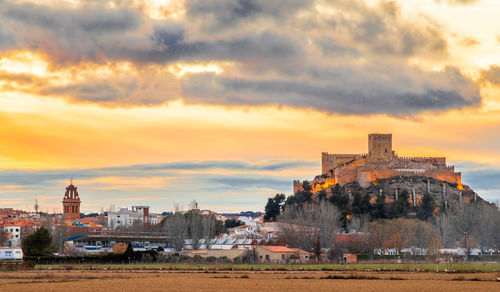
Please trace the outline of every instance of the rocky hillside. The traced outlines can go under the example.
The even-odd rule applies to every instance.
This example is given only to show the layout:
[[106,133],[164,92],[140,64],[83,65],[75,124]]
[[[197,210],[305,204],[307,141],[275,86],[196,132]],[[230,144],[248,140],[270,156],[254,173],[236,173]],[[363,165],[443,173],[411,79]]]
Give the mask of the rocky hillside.
[[[410,200],[413,200],[413,192],[417,206],[424,194],[429,190],[434,199],[436,205],[441,206],[444,200],[448,208],[457,208],[461,202],[480,201],[484,200],[466,185],[461,189],[457,188],[457,185],[431,178],[416,176],[407,177],[405,176],[397,176],[387,179],[381,180],[364,189],[356,182],[344,185],[340,191],[344,194],[349,195],[349,193],[353,194],[357,192],[363,195],[367,194],[371,197],[373,202],[377,194],[381,193],[385,194],[387,202],[393,201],[397,194],[401,194],[404,190],[408,191]],[[327,189],[327,194],[331,191]]]

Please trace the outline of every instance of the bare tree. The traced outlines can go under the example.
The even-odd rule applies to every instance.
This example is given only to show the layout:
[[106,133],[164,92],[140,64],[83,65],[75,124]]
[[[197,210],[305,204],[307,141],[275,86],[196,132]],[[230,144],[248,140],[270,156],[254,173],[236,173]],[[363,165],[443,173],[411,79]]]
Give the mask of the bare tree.
[[202,215],[198,213],[193,211],[188,213],[188,219],[189,231],[191,238],[192,242],[191,247],[192,245],[192,249],[198,249],[198,243],[201,238],[202,238],[203,234],[203,220]]
[[483,249],[498,249],[500,246],[499,236],[500,232],[500,213],[495,205],[489,205],[483,204],[480,208],[479,212],[476,212],[479,218],[478,226],[476,226],[477,231],[472,234],[477,235],[475,239],[479,246]]
[[83,255],[83,252],[77,248],[72,244],[68,242],[66,242],[62,250],[62,254],[66,256],[79,256]]
[[188,229],[188,224],[186,219],[183,214],[177,212],[165,218],[164,225],[164,229],[168,236],[175,238],[175,242],[174,243],[175,249],[179,251],[183,249],[184,245],[184,240],[186,237]]
[[322,247],[331,247],[335,233],[341,230],[337,223],[341,214],[336,207],[328,202],[322,201],[318,203],[307,203],[300,206],[287,206],[277,220],[281,223],[280,228],[287,243],[293,247],[298,247],[310,251],[314,250],[315,242],[319,236]]
[[6,245],[7,237],[8,237],[6,232],[5,232],[3,228],[4,227],[0,228],[0,246],[4,246]]
[[206,216],[203,216],[203,220],[202,225],[203,223],[203,237],[205,240],[206,245],[207,249],[211,247],[211,239],[213,239],[216,234],[217,230],[217,220],[214,215],[210,215]]
[[350,220],[350,222],[348,222],[348,229],[350,230],[354,230],[359,231],[363,230],[366,225],[370,222],[370,215],[368,214],[362,214],[358,215],[354,215]]
[[436,229],[442,238],[443,240],[443,245],[446,247],[453,247],[456,243],[457,238],[455,233],[453,230],[453,224],[451,216],[447,214],[439,214],[441,215],[435,217],[435,221],[434,224]]
[[399,252],[402,248],[415,248],[436,249],[442,245],[442,240],[438,233],[431,224],[420,220],[399,218],[400,219],[384,220],[369,223],[366,227],[365,231],[370,234],[370,247],[384,249],[391,248],[395,249]]
[[461,246],[467,249],[467,253],[470,253],[470,249],[475,246],[481,247],[483,249],[500,247],[500,225],[497,223],[500,222],[500,214],[496,206],[481,202],[471,202],[467,204],[463,204],[458,210],[449,210],[448,214],[443,214],[437,217],[435,224],[436,228],[442,236],[447,247]]
[[101,207],[100,212],[98,219],[98,224],[100,224],[102,226],[107,226],[107,220],[104,219],[106,219],[105,216],[104,208],[102,208]]

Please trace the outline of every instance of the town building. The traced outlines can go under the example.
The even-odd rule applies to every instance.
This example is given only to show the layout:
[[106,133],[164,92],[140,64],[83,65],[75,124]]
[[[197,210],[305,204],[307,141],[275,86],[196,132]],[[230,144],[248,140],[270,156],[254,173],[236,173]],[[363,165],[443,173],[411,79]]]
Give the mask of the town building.
[[122,208],[117,212],[108,212],[108,226],[113,230],[123,227],[131,227],[135,224],[143,225],[144,224],[158,224],[157,214],[153,214],[149,212],[149,206],[133,206],[131,210],[127,208]]
[[75,236],[67,239],[66,242],[73,246],[83,253],[111,253],[115,245],[119,243],[127,244],[131,244],[134,251],[157,250],[160,246],[165,250],[172,250],[174,246],[170,243],[174,241],[173,240],[163,235],[159,235],[150,233],[146,234],[123,234],[104,233],[100,234],[92,234]]
[[73,184],[71,179],[70,185],[66,187],[66,191],[62,202],[63,206],[63,211],[64,221],[66,224],[70,224],[74,221],[80,218],[80,205],[81,203],[77,189]]
[[181,254],[192,257],[195,256],[199,256],[203,258],[212,257],[220,258],[221,257],[226,257],[230,260],[233,260],[234,258],[241,257],[245,256],[245,255],[248,251],[249,250],[241,249],[200,249],[196,250],[183,250]]
[[6,246],[9,247],[14,248],[21,247],[21,225],[4,225],[3,229],[7,236]]
[[5,260],[10,261],[8,260],[17,261],[22,261],[23,259],[23,253],[21,248],[4,248],[0,247],[0,259],[1,261]]
[[197,249],[215,249],[219,250],[240,249],[244,249],[248,250],[254,248],[262,243],[262,239],[251,238],[247,237],[238,238],[231,236],[226,235],[218,238],[208,239],[199,239],[196,245],[193,245],[192,239],[184,239],[184,248],[188,250]]
[[259,246],[256,250],[257,258],[260,263],[277,263],[281,264],[296,263],[303,263],[307,262],[313,258],[313,254],[303,250],[296,248],[289,248],[285,246]]

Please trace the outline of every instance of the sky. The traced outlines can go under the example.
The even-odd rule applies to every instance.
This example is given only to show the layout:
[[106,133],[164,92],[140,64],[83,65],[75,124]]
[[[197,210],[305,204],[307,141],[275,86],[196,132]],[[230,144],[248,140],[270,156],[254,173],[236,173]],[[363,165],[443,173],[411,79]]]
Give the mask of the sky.
[[311,179],[321,172],[321,152],[340,153],[367,153],[367,133],[393,133],[393,150],[401,156],[446,156],[448,164],[462,172],[462,181],[491,203],[500,200],[500,0],[272,0],[120,0],[112,1],[90,0],[0,0],[0,206],[32,210],[36,199],[42,211],[62,212],[61,201],[70,178],[79,189],[83,213],[149,204],[154,212],[171,211],[176,205],[185,208],[195,199],[201,208],[220,212],[263,211],[267,198],[277,193],[291,194],[293,179]]

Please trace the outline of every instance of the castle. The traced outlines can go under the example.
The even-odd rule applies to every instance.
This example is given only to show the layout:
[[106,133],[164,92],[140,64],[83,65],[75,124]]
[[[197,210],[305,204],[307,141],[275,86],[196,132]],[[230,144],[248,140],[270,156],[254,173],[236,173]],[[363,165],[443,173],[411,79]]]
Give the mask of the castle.
[[[385,179],[396,176],[419,176],[433,178],[450,183],[456,184],[458,189],[463,189],[461,182],[461,173],[454,170],[454,166],[446,166],[446,157],[399,157],[392,149],[392,134],[368,134],[368,153],[362,154],[336,154],[322,153],[322,175],[315,178],[311,183],[313,193],[314,193],[332,186],[338,183],[340,186],[357,181],[361,187],[365,188],[375,183],[380,179]],[[294,194],[303,188],[300,181],[293,181],[293,190]]]

